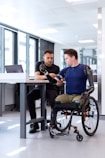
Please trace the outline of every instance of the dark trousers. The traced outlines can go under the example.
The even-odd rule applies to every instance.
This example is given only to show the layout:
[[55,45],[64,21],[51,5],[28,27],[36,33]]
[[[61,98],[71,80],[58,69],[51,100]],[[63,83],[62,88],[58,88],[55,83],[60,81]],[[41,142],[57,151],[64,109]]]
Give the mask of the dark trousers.
[[[28,93],[27,98],[27,104],[28,106],[31,119],[37,118],[36,117],[36,111],[35,100],[39,99],[40,97],[41,99],[41,91],[40,93],[41,89],[39,88],[35,88],[33,89]],[[46,90],[46,98],[48,101],[52,109],[54,107],[54,103],[55,99],[58,94],[58,91],[56,90],[51,90],[53,89],[49,90],[50,89]]]

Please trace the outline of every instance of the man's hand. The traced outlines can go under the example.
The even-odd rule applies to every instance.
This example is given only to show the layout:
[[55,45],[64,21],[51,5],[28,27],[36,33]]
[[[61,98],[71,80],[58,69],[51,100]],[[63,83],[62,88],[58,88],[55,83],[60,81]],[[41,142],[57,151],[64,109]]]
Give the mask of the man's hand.
[[64,80],[62,76],[59,74],[58,75],[57,73],[56,78],[60,80]]
[[49,75],[53,78],[57,77],[56,76],[56,74],[54,73],[49,73]]
[[57,74],[55,78],[57,81],[56,85],[58,86],[62,86],[63,84],[64,79],[63,78],[61,75]]

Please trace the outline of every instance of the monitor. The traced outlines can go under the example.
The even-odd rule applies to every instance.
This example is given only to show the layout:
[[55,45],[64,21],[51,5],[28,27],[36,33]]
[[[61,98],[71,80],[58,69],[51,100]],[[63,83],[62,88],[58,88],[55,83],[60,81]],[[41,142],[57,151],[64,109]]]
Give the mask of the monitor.
[[22,65],[6,65],[5,68],[7,73],[22,73],[23,71]]

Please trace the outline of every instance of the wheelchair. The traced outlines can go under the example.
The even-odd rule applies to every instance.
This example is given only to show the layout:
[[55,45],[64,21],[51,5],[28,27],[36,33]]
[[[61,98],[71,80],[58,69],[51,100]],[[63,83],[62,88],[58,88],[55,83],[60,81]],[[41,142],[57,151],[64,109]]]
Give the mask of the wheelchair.
[[49,133],[51,138],[54,138],[55,135],[69,135],[69,134],[71,127],[74,128],[74,133],[78,134],[76,136],[77,141],[81,141],[83,140],[83,136],[80,134],[77,126],[72,125],[72,120],[73,116],[80,116],[81,118],[82,128],[83,126],[84,131],[88,136],[92,136],[96,133],[99,123],[99,110],[97,102],[94,97],[93,97],[89,95],[88,97],[89,98],[85,100],[83,105],[79,105],[81,104],[78,102],[74,102],[67,104],[61,104],[59,103],[55,104],[54,109],[56,113],[56,119],[55,123],[54,128],[50,126],[49,127]]

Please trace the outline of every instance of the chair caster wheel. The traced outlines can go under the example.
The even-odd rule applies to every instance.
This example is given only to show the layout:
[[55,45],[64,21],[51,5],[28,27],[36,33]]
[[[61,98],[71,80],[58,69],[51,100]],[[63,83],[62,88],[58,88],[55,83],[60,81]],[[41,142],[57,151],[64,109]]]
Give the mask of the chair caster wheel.
[[81,142],[83,140],[83,136],[79,134],[76,136],[77,141]]

